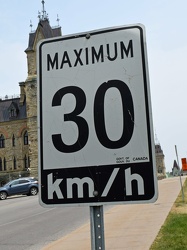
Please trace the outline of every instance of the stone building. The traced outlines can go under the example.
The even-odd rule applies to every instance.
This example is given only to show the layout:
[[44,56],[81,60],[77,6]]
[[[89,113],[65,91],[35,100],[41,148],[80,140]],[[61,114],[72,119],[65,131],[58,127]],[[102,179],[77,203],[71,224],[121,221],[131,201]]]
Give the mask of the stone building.
[[28,175],[34,176],[38,176],[38,159],[37,136],[37,74],[36,57],[37,43],[42,39],[50,38],[54,37],[61,36],[61,27],[51,27],[48,17],[44,8],[44,1],[42,1],[43,5],[43,9],[42,13],[39,17],[39,22],[36,30],[30,33],[29,36],[28,46],[25,52],[27,56],[28,75],[25,81],[19,83],[20,89],[20,96],[16,98],[10,98],[6,95],[5,99],[0,99],[0,186],[9,179],[15,178]]
[[158,143],[155,144],[155,149],[156,161],[157,173],[158,179],[161,179],[166,177],[166,171],[164,157],[165,157],[163,153],[163,151],[160,144]]
[[29,155],[28,134],[27,120],[26,109],[26,102],[19,98],[10,99],[0,100],[0,160],[0,183],[1,185],[9,179],[10,175],[15,175],[19,176],[25,172],[24,175],[28,173],[30,161]]

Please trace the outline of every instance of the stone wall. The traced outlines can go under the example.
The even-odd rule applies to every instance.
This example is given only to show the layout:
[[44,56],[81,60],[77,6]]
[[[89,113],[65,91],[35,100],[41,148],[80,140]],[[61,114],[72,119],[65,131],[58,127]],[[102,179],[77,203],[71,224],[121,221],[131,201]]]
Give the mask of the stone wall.
[[30,166],[31,175],[34,176],[38,176],[38,151],[37,122],[37,82],[36,77],[33,77],[31,81],[31,78],[25,82],[26,101],[27,105],[27,125],[28,129],[29,145]]
[[[23,120],[11,120],[7,122],[4,122],[0,123],[0,134],[3,134],[5,139],[5,146],[4,148],[0,148],[0,157],[2,160],[2,170],[0,173],[0,182],[2,182],[4,177],[8,175],[10,179],[14,175],[18,176],[19,178],[20,172],[28,172],[26,168],[25,167],[25,155],[29,160],[29,145],[24,145],[24,132],[27,131],[27,123],[26,119]],[[13,145],[13,141],[12,140],[14,134],[15,140],[15,145]],[[5,159],[6,160],[6,164],[5,164],[4,160]]]

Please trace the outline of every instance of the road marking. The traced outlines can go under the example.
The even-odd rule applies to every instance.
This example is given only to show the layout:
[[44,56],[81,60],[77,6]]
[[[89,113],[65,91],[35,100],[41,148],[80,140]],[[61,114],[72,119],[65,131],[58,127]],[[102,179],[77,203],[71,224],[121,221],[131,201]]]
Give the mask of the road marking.
[[18,222],[22,221],[26,219],[34,217],[48,212],[55,209],[56,208],[50,208],[52,209],[48,209],[46,212],[46,210],[43,212],[38,213],[34,215],[28,216],[25,217],[20,219],[5,223],[0,225],[0,227],[12,224]]

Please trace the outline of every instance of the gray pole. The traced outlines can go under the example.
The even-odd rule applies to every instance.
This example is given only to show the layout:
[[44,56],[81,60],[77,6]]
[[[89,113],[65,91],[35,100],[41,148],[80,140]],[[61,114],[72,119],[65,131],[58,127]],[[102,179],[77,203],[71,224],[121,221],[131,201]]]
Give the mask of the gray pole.
[[[180,170],[180,180],[182,195],[182,199],[184,203],[184,194],[182,182],[181,175],[181,168]],[[179,163],[177,150],[177,146],[175,144],[175,149],[177,158],[177,162],[180,169]]]
[[90,206],[90,214],[91,238],[91,249],[94,250],[105,250],[104,230],[104,223],[103,210],[103,206]]

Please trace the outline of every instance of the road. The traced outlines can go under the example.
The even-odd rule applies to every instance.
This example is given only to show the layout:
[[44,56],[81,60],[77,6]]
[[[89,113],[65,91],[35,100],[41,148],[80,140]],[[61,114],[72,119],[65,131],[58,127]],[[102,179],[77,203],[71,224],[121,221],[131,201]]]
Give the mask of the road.
[[[18,250],[67,249],[63,247],[69,245],[73,247],[68,249],[74,250],[75,244],[77,249],[90,249],[89,207],[74,207],[44,208],[39,205],[38,200],[38,196],[21,196],[17,198],[9,198],[0,202],[0,250]],[[106,206],[105,222],[106,249],[139,249],[143,250],[148,249],[156,236],[180,190],[179,178],[175,177],[159,181],[159,197],[156,203],[151,204],[125,205],[111,206]],[[75,228],[79,228],[76,233],[71,233]],[[85,234],[85,240],[81,241],[81,237]],[[58,245],[60,243],[60,249]]]
[[0,250],[39,250],[45,245],[67,234],[84,223],[89,220],[89,207],[72,207],[50,208],[44,208],[39,205],[38,200],[38,196],[20,196],[18,197],[11,197],[6,200],[0,201]]

